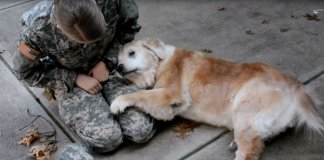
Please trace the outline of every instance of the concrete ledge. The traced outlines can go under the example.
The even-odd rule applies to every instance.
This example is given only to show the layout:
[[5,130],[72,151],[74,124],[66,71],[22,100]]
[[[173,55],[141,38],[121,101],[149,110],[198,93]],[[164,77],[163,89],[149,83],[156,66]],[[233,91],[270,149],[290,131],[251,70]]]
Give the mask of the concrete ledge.
[[[33,114],[41,115],[51,121],[51,122],[55,127],[57,134],[58,146],[68,143],[70,143],[70,141],[64,134],[61,130],[47,115],[44,111],[26,89],[7,68],[0,58],[0,75],[4,75],[0,80],[1,87],[0,92],[0,104],[1,114],[0,119],[1,123],[0,128],[0,154],[2,158],[9,159],[17,159],[27,157],[30,147],[25,147],[18,144],[21,136],[26,130],[20,131],[18,130],[30,122],[35,118],[27,115],[27,108]],[[35,124],[33,128],[39,128],[40,132],[45,132],[52,131],[51,126],[44,121],[38,120]],[[52,157],[58,159],[57,154]]]

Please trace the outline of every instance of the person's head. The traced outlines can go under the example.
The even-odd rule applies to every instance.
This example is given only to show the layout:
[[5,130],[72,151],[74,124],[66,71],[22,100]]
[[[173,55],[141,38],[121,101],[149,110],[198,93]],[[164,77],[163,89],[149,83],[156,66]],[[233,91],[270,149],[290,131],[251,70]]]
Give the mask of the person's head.
[[63,32],[66,35],[73,40],[82,43],[89,43],[93,42],[97,40],[105,34],[106,28],[106,23],[102,13],[101,12],[96,3],[95,0],[54,0],[53,16],[58,26]]

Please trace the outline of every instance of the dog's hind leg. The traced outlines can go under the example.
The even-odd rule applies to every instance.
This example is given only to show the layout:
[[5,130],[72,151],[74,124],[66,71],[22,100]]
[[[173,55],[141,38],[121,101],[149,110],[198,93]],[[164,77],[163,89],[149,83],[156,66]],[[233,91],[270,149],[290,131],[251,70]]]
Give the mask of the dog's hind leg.
[[235,153],[236,155],[235,160],[255,160],[259,159],[261,153],[262,153],[264,146],[264,142],[262,138],[260,136],[256,135],[254,131],[251,131],[251,128],[246,128],[248,129],[238,131],[234,131],[235,141],[237,144],[237,150]]

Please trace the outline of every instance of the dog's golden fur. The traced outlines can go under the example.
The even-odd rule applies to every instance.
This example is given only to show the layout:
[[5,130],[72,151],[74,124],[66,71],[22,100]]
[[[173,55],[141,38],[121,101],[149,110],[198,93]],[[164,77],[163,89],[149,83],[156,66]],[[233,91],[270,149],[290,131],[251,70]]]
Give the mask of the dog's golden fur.
[[179,115],[185,118],[218,126],[224,126],[234,131],[235,141],[238,147],[235,160],[243,160],[258,159],[264,147],[264,140],[278,134],[288,128],[305,122],[309,127],[318,131],[323,131],[323,123],[319,116],[314,102],[305,89],[303,85],[275,68],[265,64],[259,63],[234,63],[194,51],[179,49],[164,43],[158,40],[142,40],[132,42],[124,47],[119,54],[119,61],[125,74],[125,77],[132,81],[142,88],[153,88],[121,96],[116,98],[111,105],[111,109],[113,113],[123,112],[126,107],[135,106],[150,114],[157,119],[166,120],[171,120],[174,116]]

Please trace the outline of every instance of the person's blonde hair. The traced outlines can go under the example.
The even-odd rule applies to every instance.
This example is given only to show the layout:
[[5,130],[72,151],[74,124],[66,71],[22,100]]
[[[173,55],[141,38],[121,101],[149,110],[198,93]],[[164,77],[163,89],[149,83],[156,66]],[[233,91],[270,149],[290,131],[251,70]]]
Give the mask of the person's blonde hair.
[[94,41],[104,35],[106,28],[106,23],[103,15],[96,3],[95,0],[54,0],[54,4],[53,13],[52,13],[55,19],[57,24],[64,33],[71,38],[76,41],[84,43],[89,43]]

